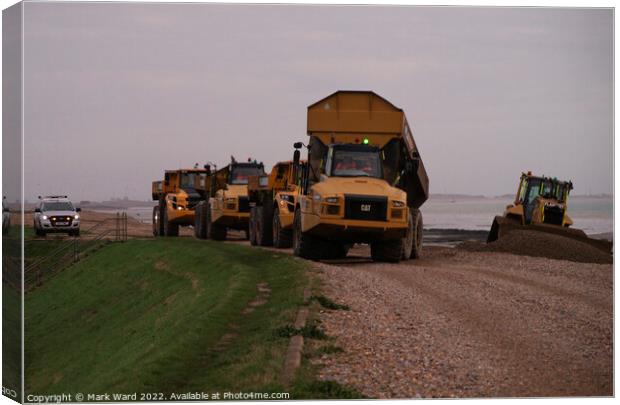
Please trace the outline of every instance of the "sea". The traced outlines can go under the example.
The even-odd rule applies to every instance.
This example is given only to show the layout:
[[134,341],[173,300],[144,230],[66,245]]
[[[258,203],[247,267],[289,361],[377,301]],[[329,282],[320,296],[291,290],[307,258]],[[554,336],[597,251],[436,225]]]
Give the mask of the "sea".
[[[502,214],[508,204],[512,203],[511,197],[458,197],[451,198],[430,198],[421,208],[425,229],[446,229],[476,231],[488,231],[495,216]],[[613,233],[613,197],[597,197],[577,196],[568,198],[568,214],[573,220],[575,228],[581,229],[587,234]]]
[[[498,197],[442,196],[435,198],[431,197],[421,208],[425,229],[434,230],[479,231],[488,231],[495,216],[502,214],[506,206],[512,202],[512,197]],[[581,229],[589,235],[613,233],[613,197],[600,197],[576,196],[569,199],[568,215],[573,219],[575,228]],[[131,207],[124,210],[130,216],[144,223],[151,224],[152,207]],[[96,212],[117,212],[118,210],[101,209]]]

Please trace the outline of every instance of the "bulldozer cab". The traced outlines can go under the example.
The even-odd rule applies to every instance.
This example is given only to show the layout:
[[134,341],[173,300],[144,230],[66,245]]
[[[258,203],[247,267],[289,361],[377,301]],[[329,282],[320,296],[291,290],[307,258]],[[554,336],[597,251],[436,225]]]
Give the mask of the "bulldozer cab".
[[534,212],[536,208],[544,204],[565,204],[569,193],[572,188],[572,182],[559,181],[554,178],[532,176],[529,174],[523,174],[520,183],[515,205],[523,204],[524,220],[525,224],[531,224]]

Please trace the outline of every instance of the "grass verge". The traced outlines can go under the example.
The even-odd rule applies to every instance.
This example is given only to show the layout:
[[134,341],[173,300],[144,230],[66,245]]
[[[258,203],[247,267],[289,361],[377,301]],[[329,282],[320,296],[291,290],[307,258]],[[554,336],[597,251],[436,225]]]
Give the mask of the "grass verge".
[[[289,340],[275,336],[274,330],[293,321],[302,296],[304,281],[303,263],[286,255],[242,246],[182,238],[163,238],[151,240],[134,240],[106,247],[59,274],[26,297],[26,393],[35,395],[69,392],[98,393],[127,392],[162,392],[166,394],[197,390],[203,392],[282,391],[278,381]],[[258,285],[265,282],[271,292],[249,311],[249,303],[257,303]]]

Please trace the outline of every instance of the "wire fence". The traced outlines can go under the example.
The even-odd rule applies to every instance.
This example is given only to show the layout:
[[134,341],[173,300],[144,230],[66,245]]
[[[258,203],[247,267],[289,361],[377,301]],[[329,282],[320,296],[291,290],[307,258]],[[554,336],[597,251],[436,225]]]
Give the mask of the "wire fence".
[[[77,262],[84,257],[109,243],[127,241],[127,213],[118,211],[115,216],[99,222],[87,229],[81,231],[81,236],[58,241],[57,245],[41,256],[33,259],[25,258],[23,288],[27,292],[41,285],[44,281]],[[3,255],[3,282],[16,289],[21,291],[21,260]],[[41,244],[50,243],[50,240],[36,239],[27,242]],[[29,249],[26,247],[26,254]]]

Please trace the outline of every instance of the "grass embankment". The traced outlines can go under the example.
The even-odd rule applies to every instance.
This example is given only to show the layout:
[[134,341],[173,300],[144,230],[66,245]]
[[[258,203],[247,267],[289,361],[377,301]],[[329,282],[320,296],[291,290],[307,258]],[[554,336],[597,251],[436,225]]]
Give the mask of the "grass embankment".
[[[26,392],[33,394],[72,392],[95,393],[130,392],[243,391],[282,391],[278,382],[288,342],[273,331],[293,321],[301,301],[305,279],[302,263],[286,255],[230,244],[183,239],[166,238],[154,240],[135,240],[108,246],[59,274],[26,296]],[[265,302],[248,312],[248,305],[260,294],[257,287],[262,282],[270,289]]]

